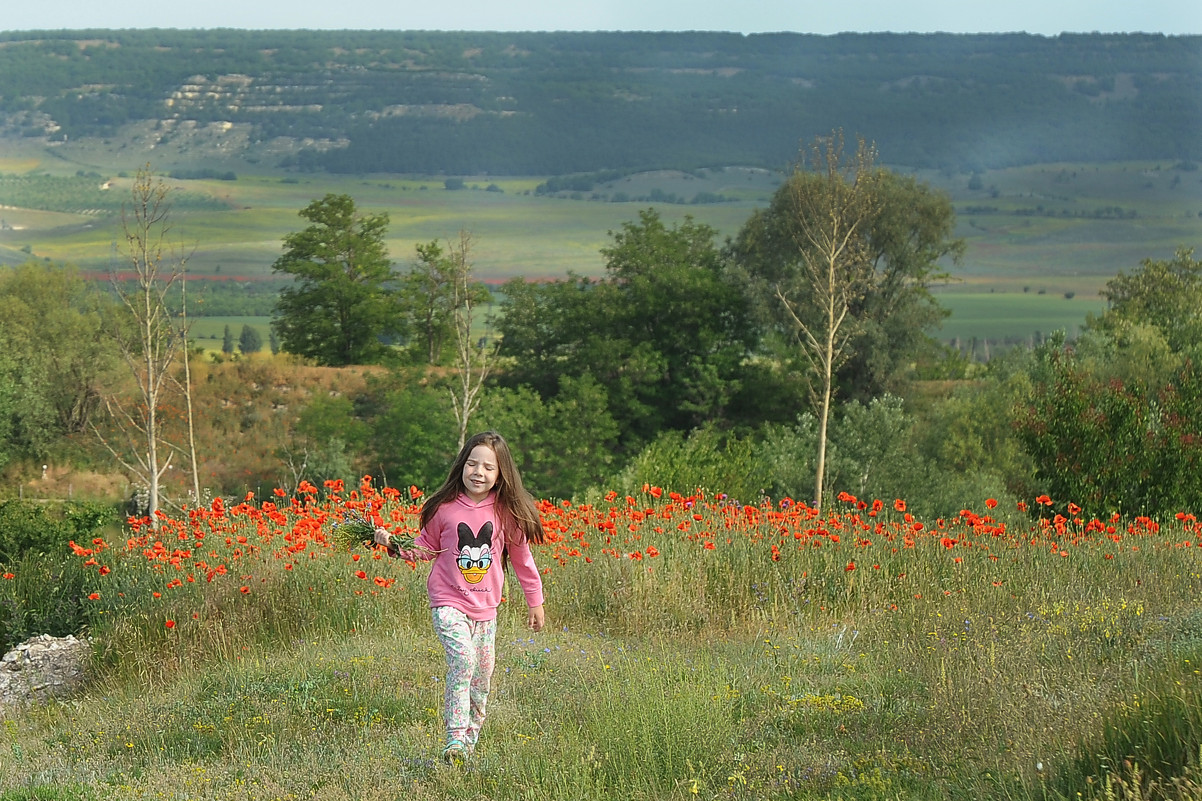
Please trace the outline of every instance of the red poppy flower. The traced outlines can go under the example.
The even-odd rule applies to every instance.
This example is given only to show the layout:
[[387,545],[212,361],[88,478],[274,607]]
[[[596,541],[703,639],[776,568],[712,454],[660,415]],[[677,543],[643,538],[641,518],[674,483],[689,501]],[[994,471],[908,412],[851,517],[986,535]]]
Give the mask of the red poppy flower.
[[895,499],[894,503],[894,507],[896,511],[901,512],[905,512],[907,507],[905,501],[901,499]]
[[176,624],[174,620],[169,619],[165,621],[165,626],[168,630],[174,628]]
[[987,498],[985,502],[986,507],[990,509],[996,508],[998,504],[997,500],[993,498]]

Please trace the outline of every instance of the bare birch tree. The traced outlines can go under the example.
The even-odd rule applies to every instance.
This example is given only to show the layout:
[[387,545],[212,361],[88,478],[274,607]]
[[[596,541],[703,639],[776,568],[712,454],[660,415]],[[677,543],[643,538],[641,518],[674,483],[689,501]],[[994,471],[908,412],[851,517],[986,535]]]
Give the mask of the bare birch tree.
[[[194,491],[199,495],[191,416],[190,377],[186,374],[182,383],[172,372],[182,353],[186,364],[187,331],[172,320],[167,299],[174,288],[183,289],[187,259],[171,240],[169,188],[146,167],[138,171],[132,184],[130,201],[122,210],[122,242],[116,247],[120,262],[114,266],[113,287],[127,313],[116,325],[115,334],[121,354],[134,380],[136,391],[132,401],[111,393],[104,401],[120,437],[126,441],[120,446],[95,427],[104,445],[148,492],[147,511],[153,520],[161,505],[163,480],[178,446],[170,445],[165,436],[164,405],[173,391],[182,391],[187,402],[188,436]],[[118,279],[126,272],[133,287]]]
[[462,448],[466,440],[471,417],[479,407],[481,391],[492,368],[496,348],[483,337],[477,339],[474,330],[478,304],[489,297],[486,290],[472,279],[472,266],[470,261],[471,237],[467,231],[460,230],[457,242],[449,242],[446,257],[451,268],[452,280],[456,382],[450,389],[453,410],[459,429],[458,448]]
[[854,157],[844,160],[842,132],[819,138],[805,151],[790,180],[793,215],[789,227],[798,255],[798,271],[784,273],[771,289],[792,322],[801,352],[811,368],[810,393],[818,415],[818,449],[815,482],[815,505],[822,506],[828,425],[835,394],[834,375],[848,355],[847,348],[854,332],[855,321],[849,318],[850,309],[871,289],[874,278],[874,258],[867,239],[868,229],[880,206],[880,177],[874,148],[860,139]]

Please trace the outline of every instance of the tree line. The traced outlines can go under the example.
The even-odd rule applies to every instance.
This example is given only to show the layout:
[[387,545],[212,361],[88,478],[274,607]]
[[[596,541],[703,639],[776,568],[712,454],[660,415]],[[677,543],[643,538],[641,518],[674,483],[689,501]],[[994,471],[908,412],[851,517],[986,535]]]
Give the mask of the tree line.
[[[1196,369],[1202,264],[1184,247],[1171,261],[1147,261],[1107,283],[1108,307],[1074,343],[1057,336],[1033,349],[1015,348],[985,364],[970,363],[931,339],[944,312],[927,289],[960,250],[949,200],[922,183],[878,166],[874,149],[862,141],[845,152],[838,134],[817,139],[771,200],[728,241],[690,218],[669,226],[650,208],[610,234],[603,275],[536,283],[513,280],[494,295],[471,276],[471,235],[420,244],[405,265],[393,264],[383,247],[388,217],[362,211],[348,195],[327,195],[299,211],[305,224],[287,238],[275,272],[291,281],[280,295],[272,333],[292,361],[202,363],[178,349],[180,321],[165,327],[98,292],[65,267],[30,262],[0,276],[0,469],[18,472],[50,458],[101,464],[120,457],[95,448],[96,441],[145,430],[148,409],[158,409],[158,436],[192,461],[172,478],[160,461],[141,480],[159,471],[168,496],[210,491],[224,494],[369,474],[396,485],[436,483],[465,431],[495,426],[514,442],[531,490],[548,497],[581,497],[605,489],[633,492],[646,482],[686,492],[722,490],[749,504],[764,495],[828,502],[835,491],[861,498],[903,497],[929,515],[953,515],[974,497],[1026,502],[1044,494],[1097,515],[1188,511],[1202,491],[1202,387]],[[331,370],[329,391],[291,397],[277,389],[308,364]],[[158,357],[159,384],[147,383],[138,344]],[[147,443],[122,452],[127,460],[151,450]],[[147,309],[170,293],[140,295]]]
[[735,163],[776,168],[790,159],[799,138],[841,127],[874,139],[888,164],[977,170],[1062,160],[1198,159],[1196,125],[1202,109],[1201,37],[1118,34],[1067,35],[805,34],[354,31],[91,31],[0,33],[0,130],[58,140],[119,136],[127,122],[172,120],[247,123],[256,142],[278,137],[347,140],[346,148],[304,150],[284,161],[292,168],[350,173],[370,172],[557,175],[618,169],[696,168]]

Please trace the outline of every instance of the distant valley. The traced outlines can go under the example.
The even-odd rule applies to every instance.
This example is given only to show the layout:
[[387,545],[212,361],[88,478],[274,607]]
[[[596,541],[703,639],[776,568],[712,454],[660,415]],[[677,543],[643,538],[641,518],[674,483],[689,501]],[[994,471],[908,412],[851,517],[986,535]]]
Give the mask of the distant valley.
[[270,270],[283,236],[299,226],[298,209],[329,191],[351,194],[364,209],[390,214],[389,252],[401,266],[413,258],[415,244],[472,231],[478,275],[491,281],[599,273],[608,233],[653,205],[670,221],[689,215],[732,237],[754,209],[766,202],[803,141],[838,128],[876,141],[883,164],[926,180],[952,197],[968,251],[939,296],[953,311],[946,338],[1024,336],[1078,324],[1101,306],[1096,292],[1113,274],[1202,241],[1202,38],[1137,35],[779,35],[600,33],[223,31],[69,31],[0,35],[0,265],[35,259],[68,262],[98,276],[110,270],[130,174],[147,163],[172,181],[176,232],[192,253],[192,275],[243,288],[211,299],[215,317],[261,317],[271,305]]

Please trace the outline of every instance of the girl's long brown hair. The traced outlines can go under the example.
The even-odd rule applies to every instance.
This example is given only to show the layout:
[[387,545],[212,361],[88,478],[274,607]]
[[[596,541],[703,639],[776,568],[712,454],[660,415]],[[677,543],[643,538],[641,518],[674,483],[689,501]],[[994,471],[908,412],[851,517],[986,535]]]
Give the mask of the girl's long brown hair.
[[507,540],[512,539],[515,528],[530,543],[541,544],[545,541],[545,531],[531,494],[525,488],[506,440],[496,431],[486,431],[476,434],[467,440],[450,469],[447,479],[424,503],[421,512],[421,529],[425,528],[439,507],[455,500],[464,489],[462,478],[464,467],[473,449],[481,444],[488,447],[497,455],[498,477],[493,490],[498,517]]

